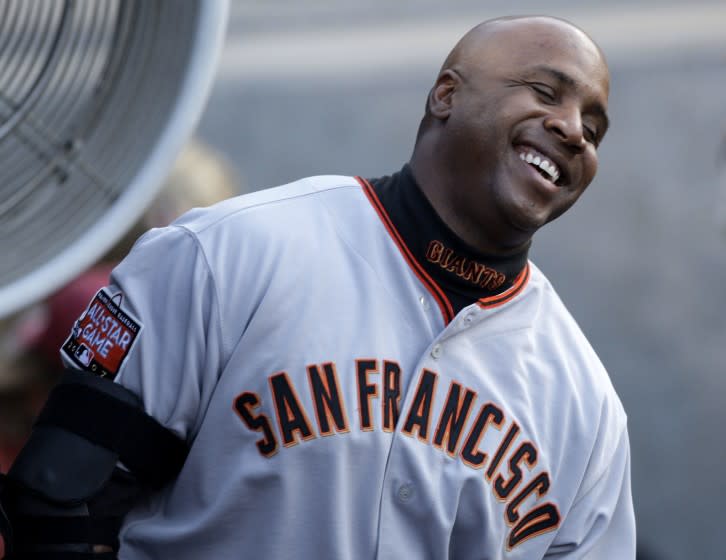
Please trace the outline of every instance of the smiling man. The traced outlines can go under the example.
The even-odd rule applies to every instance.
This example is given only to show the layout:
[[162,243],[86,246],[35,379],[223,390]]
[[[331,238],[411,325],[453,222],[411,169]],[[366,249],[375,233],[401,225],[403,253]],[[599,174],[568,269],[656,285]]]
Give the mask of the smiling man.
[[562,21],[549,18],[505,18],[484,23],[468,33],[449,55],[430,94],[427,109],[411,164],[418,183],[444,221],[463,239],[479,250],[497,254],[522,249],[536,230],[568,209],[591,182],[597,170],[597,148],[608,127],[606,111],[609,88],[609,73],[601,51],[583,32]]
[[[597,170],[597,148],[607,129],[608,70],[601,52],[587,35],[567,22],[547,17],[501,18],[477,26],[461,40],[446,60],[430,92],[411,161],[396,174],[374,179],[340,176],[312,177],[189,212],[169,227],[148,232],[112,274],[111,284],[94,296],[60,351],[69,369],[8,476],[1,496],[15,535],[14,550],[51,559],[75,551],[133,560],[150,558],[379,559],[634,559],[635,542],[626,415],[601,362],[545,277],[527,257],[533,233],[566,211],[585,190]],[[99,327],[93,339],[82,335],[99,316],[117,328],[113,336]]]

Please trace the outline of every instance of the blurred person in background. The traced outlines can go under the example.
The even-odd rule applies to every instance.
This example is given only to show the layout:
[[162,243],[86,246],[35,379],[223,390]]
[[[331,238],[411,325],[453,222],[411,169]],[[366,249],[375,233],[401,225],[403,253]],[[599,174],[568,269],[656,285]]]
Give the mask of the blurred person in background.
[[242,187],[239,177],[227,162],[213,149],[198,139],[193,139],[185,147],[172,168],[160,192],[141,217],[117,243],[93,266],[43,301],[0,322],[0,472],[6,472],[30,433],[33,421],[63,369],[59,349],[68,336],[75,321],[98,290],[108,284],[112,268],[126,256],[138,238],[151,228],[164,227],[190,209],[207,206],[239,193]]

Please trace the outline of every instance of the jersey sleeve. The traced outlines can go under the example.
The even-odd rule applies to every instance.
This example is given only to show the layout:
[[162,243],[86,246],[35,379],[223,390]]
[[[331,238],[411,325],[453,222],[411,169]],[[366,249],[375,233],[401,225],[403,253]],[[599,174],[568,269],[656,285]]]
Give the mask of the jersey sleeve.
[[[138,395],[142,400],[146,412],[184,439],[190,439],[198,427],[200,417],[217,378],[222,357],[219,308],[214,280],[195,235],[183,227],[172,226],[147,232],[136,244],[130,253],[112,272],[110,285],[99,292],[74,327],[70,340],[77,334],[77,343],[69,348],[68,341],[61,352],[65,363],[79,369],[90,369],[86,363],[107,365],[105,375]],[[107,346],[109,358],[105,362],[101,354]],[[114,327],[120,329],[113,340]],[[90,361],[89,352],[96,361]]]
[[636,540],[635,523],[631,492],[630,469],[630,451],[627,427],[621,433],[612,459],[602,472],[596,475],[593,483],[584,484],[545,558],[554,559],[568,559],[606,560],[614,558],[625,560],[635,560]]

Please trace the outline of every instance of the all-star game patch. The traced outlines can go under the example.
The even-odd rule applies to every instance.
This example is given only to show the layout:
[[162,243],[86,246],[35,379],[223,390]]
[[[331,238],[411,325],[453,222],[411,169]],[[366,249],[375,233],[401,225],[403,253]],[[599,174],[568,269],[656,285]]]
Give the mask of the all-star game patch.
[[84,312],[74,324],[71,334],[62,347],[63,354],[79,368],[109,379],[114,379],[131,349],[142,327],[141,323],[120,308],[124,296],[120,293],[111,296],[102,288],[96,294]]

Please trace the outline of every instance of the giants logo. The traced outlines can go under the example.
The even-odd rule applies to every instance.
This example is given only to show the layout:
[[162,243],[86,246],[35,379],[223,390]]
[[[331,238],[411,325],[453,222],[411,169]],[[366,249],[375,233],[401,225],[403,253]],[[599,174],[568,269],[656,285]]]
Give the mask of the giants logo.
[[507,277],[502,273],[490,268],[483,264],[469,259],[463,256],[455,254],[453,250],[446,247],[440,241],[434,240],[429,243],[426,253],[426,257],[429,262],[436,264],[447,271],[451,272],[475,285],[492,291],[497,289],[505,283]]

